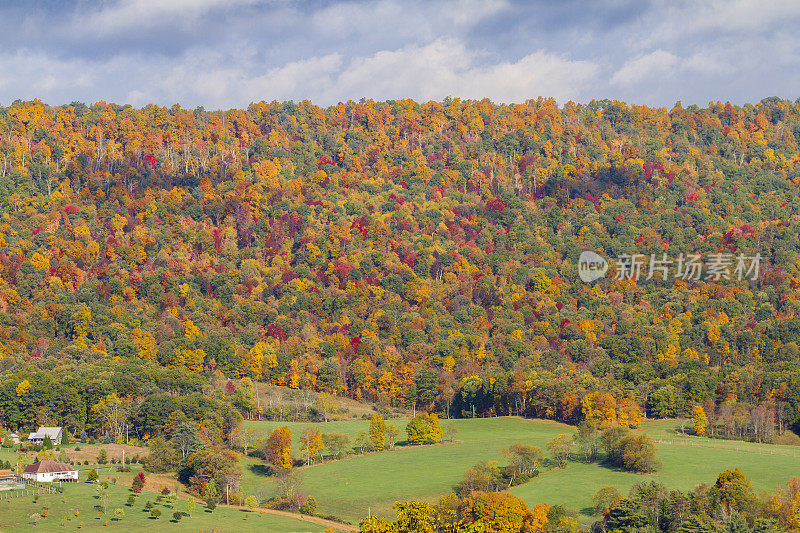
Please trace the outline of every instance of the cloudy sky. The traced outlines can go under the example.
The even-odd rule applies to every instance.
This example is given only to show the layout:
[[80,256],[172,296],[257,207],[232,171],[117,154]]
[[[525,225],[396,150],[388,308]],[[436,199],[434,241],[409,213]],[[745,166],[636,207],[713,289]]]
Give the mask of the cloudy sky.
[[79,100],[90,104],[100,100],[139,106],[149,103],[216,108],[244,107],[254,101],[310,99],[321,106],[363,97],[379,100],[411,97],[417,100],[488,97],[497,102],[520,102],[540,96],[553,96],[560,102],[608,98],[669,107],[676,101],[704,106],[710,101],[755,102],[772,95],[793,99],[800,98],[800,2],[789,0],[686,1],[602,0],[597,2],[484,0],[341,2],[270,0],[183,0],[29,1],[0,0],[0,104],[37,97],[53,105]]

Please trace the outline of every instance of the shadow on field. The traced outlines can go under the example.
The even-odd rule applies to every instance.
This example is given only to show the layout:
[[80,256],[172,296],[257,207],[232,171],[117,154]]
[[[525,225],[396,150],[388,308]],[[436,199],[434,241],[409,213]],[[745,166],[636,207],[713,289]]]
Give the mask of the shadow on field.
[[266,476],[270,476],[273,472],[271,468],[267,465],[259,464],[252,464],[248,466],[248,467],[251,472],[256,475]]

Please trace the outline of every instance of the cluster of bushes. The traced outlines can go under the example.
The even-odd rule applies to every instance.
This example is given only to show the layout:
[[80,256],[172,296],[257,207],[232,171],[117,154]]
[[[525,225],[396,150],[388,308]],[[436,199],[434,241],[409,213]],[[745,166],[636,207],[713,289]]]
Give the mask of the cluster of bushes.
[[661,466],[661,462],[657,459],[654,443],[649,436],[642,434],[634,434],[627,428],[619,426],[614,426],[603,431],[600,437],[601,442],[606,454],[604,462],[628,471],[639,473],[649,473],[657,471]]
[[[547,443],[553,464],[559,467],[565,467],[569,459],[578,459],[588,463],[600,459],[607,465],[638,473],[648,473],[657,471],[662,465],[657,458],[654,443],[649,436],[633,432],[625,425],[608,425],[600,432],[594,420],[584,420],[578,426],[574,435],[560,434]],[[598,453],[601,448],[605,452],[602,456]]]
[[594,496],[595,512],[603,514],[603,519],[593,525],[592,531],[649,531],[662,532],[683,531],[690,532],[713,531],[740,532],[795,531],[800,527],[800,517],[797,513],[800,503],[800,478],[794,478],[788,482],[785,488],[780,487],[772,494],[757,495],[743,472],[738,468],[721,473],[713,484],[701,484],[689,492],[670,490],[662,484],[655,481],[643,481],[632,486],[627,496],[623,496],[615,486],[605,486]]

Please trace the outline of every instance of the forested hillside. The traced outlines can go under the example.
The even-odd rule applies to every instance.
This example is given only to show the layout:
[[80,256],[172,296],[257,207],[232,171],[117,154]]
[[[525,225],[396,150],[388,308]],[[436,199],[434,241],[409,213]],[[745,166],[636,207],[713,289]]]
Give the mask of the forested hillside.
[[[584,418],[630,422],[643,415],[667,418],[703,406],[712,432],[762,439],[786,425],[800,427],[800,238],[800,103],[771,97],[755,105],[655,108],[608,101],[563,105],[543,99],[515,106],[454,99],[438,102],[350,102],[323,109],[309,103],[257,103],[244,110],[214,111],[150,105],[140,109],[101,102],[52,107],[35,100],[0,108],[0,419],[14,429],[52,420],[75,432],[109,430],[94,407],[113,393],[136,409],[145,393],[203,391],[200,374],[252,379],[455,416],[519,414],[576,422]],[[629,255],[731,254],[763,257],[757,279],[667,279],[608,275],[589,285],[578,278],[577,257],[587,249],[609,259]]]

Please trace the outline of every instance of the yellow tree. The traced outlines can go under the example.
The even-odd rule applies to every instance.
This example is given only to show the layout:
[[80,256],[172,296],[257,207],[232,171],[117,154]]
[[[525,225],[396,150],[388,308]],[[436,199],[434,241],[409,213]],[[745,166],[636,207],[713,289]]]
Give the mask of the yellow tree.
[[636,428],[640,426],[644,415],[643,411],[635,400],[629,397],[625,397],[617,405],[617,420],[620,425],[626,425],[633,428]]
[[203,349],[199,348],[194,350],[186,349],[177,349],[175,355],[175,361],[173,366],[182,366],[191,372],[198,373],[202,371],[204,362],[207,355]]
[[117,436],[121,435],[125,426],[130,408],[130,401],[119,398],[116,393],[112,393],[102,398],[95,404],[91,408],[92,412],[102,419],[103,423],[112,435]]
[[410,420],[406,427],[407,439],[410,444],[420,444],[441,442],[442,438],[442,430],[437,414],[432,414],[422,413]]
[[141,359],[152,361],[156,361],[156,352],[157,348],[155,339],[151,333],[142,329],[137,327],[132,330],[129,336],[131,341],[137,347],[137,356]]
[[76,310],[74,318],[74,328],[75,338],[86,337],[90,331],[93,320],[91,311],[86,304],[81,303]]
[[291,446],[292,444],[292,433],[286,425],[275,429],[271,432],[266,442],[264,454],[268,462],[278,471],[286,471],[292,468]]
[[262,376],[277,365],[277,357],[275,348],[271,343],[259,341],[253,346],[241,360],[241,374],[258,378]]
[[320,428],[316,426],[308,427],[303,431],[300,448],[305,459],[308,466],[314,458],[318,456],[325,446],[324,445]]
[[370,440],[372,443],[375,450],[383,450],[385,446],[386,430],[386,425],[383,418],[379,415],[374,415],[371,420],[368,432]]
[[599,424],[614,424],[617,420],[617,404],[615,399],[611,393],[605,393],[593,392],[585,396],[581,401],[582,411],[586,419],[593,419],[597,420]]
[[702,406],[696,405],[693,410],[693,418],[694,428],[695,434],[699,436],[704,434],[708,424],[708,420],[706,415]]
[[29,391],[31,386],[28,380],[26,379],[19,383],[16,387],[16,395],[21,398],[21,397],[26,396]]
[[522,531],[529,533],[540,533],[544,531],[548,521],[548,517],[547,517],[550,507],[548,504],[536,504],[530,511],[530,512],[526,518]]

